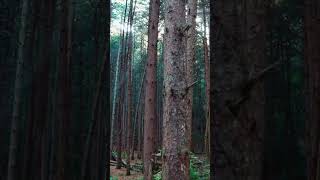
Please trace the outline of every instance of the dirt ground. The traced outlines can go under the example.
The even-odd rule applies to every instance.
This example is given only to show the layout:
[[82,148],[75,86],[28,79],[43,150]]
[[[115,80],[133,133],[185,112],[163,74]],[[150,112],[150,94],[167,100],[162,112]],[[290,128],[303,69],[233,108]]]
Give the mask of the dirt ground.
[[[137,172],[133,170],[129,171],[131,172],[131,174],[130,176],[126,176],[126,168],[122,167],[121,169],[116,169],[116,167],[114,166],[110,166],[110,172],[112,177],[116,179],[111,179],[114,180],[142,180],[143,176],[144,175],[140,172]],[[131,162],[131,164],[140,163],[142,162],[138,160],[135,160]]]

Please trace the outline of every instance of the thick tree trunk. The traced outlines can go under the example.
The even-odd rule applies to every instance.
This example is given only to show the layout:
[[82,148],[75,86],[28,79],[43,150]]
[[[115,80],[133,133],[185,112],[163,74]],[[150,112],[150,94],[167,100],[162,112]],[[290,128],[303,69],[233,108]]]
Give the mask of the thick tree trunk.
[[20,117],[21,95],[23,79],[23,75],[24,57],[24,49],[26,34],[26,20],[28,13],[28,8],[29,2],[29,0],[22,1],[21,13],[20,26],[18,41],[19,41],[18,46],[17,59],[15,83],[14,96],[13,109],[11,125],[10,134],[9,156],[8,161],[8,169],[7,180],[16,180],[16,176],[17,172],[16,170],[17,166],[17,150],[18,142],[17,144],[18,134],[18,125]]
[[252,84],[248,84],[263,68],[265,56],[265,12],[266,4],[263,0],[255,1],[245,1],[241,2],[234,0],[217,0],[211,6],[211,12],[215,19],[211,21],[211,41],[210,45],[212,46],[211,55],[210,76],[212,80],[210,96],[210,104],[213,108],[210,127],[212,132],[210,139],[213,149],[212,148],[211,164],[213,167],[212,179],[227,180],[256,180],[262,178],[262,161],[264,125],[264,101],[263,83],[259,81],[254,83],[253,88],[248,88]]
[[157,86],[156,79],[157,51],[158,30],[160,7],[160,0],[150,0],[149,12],[148,35],[148,55],[146,71],[145,103],[144,124],[144,144],[143,148],[144,156],[144,178],[147,180],[152,180],[152,175],[153,165],[152,163],[154,158],[153,155],[155,151],[155,145],[156,117],[156,84]]
[[186,15],[185,4],[185,0],[169,0],[166,2],[165,13],[165,38],[164,43],[165,47],[164,54],[164,69],[165,78],[164,76],[165,91],[164,114],[164,118],[163,149],[164,149],[163,156],[163,180],[169,180],[173,179],[180,180],[190,179],[189,161],[190,157],[189,151],[190,143],[189,135],[191,131],[188,119],[190,119],[190,110],[192,105],[190,100],[187,96],[191,85],[189,83],[186,61],[186,45],[185,45],[188,26],[187,26],[185,17]]
[[320,180],[320,147],[319,149],[320,141],[320,121],[319,123],[320,115],[320,40],[320,25],[319,21],[320,17],[320,4],[318,0],[306,0],[305,3],[305,64],[306,80],[307,102],[307,119],[306,128],[307,148],[308,180]]

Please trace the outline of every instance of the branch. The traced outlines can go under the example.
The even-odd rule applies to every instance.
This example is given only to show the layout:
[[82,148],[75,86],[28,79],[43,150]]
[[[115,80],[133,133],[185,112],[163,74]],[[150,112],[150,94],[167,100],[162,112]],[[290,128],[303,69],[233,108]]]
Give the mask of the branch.
[[198,80],[194,82],[193,83],[186,87],[186,91],[187,90],[194,86],[198,81]]
[[267,73],[274,69],[286,61],[278,61],[268,66],[258,73],[257,74],[256,76],[248,80],[245,84],[241,89],[241,91],[243,95],[235,100],[235,101],[227,103],[227,105],[230,111],[237,117],[239,106],[245,102],[249,97],[251,91],[255,86],[255,85],[263,79]]

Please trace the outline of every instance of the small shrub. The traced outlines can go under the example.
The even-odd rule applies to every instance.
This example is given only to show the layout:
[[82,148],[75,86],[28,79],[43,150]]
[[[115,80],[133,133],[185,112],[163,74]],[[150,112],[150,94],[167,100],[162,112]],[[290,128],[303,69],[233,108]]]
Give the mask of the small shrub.
[[153,180],[162,180],[162,171],[161,171],[157,172],[157,173],[153,175]]
[[117,179],[119,178],[115,177],[110,176],[110,180],[119,180]]

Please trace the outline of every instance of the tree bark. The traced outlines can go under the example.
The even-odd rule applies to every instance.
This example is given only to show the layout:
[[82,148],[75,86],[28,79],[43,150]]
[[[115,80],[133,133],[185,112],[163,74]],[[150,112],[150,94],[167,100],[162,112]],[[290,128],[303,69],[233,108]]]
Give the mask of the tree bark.
[[20,27],[18,40],[19,42],[18,44],[17,61],[15,79],[14,97],[12,117],[11,123],[10,136],[9,154],[8,163],[8,169],[7,180],[16,180],[16,176],[17,170],[16,172],[17,164],[17,150],[18,142],[17,144],[18,138],[18,125],[20,117],[21,96],[23,79],[23,68],[25,60],[24,57],[24,49],[26,34],[26,20],[28,13],[28,8],[29,2],[30,1],[26,0],[22,2],[21,12]]
[[205,145],[205,150],[206,154],[210,157],[210,113],[209,109],[210,89],[210,71],[209,52],[208,43],[206,30],[207,28],[206,9],[206,4],[204,0],[203,1],[202,5],[203,11],[203,24],[204,32],[202,41],[203,41],[204,54],[205,73],[205,93],[206,97],[205,108],[206,119],[205,130],[205,141],[204,139]]
[[[194,78],[193,74],[194,70],[195,58],[196,48],[195,50],[196,44],[196,27],[197,7],[197,0],[188,0],[187,9],[187,19],[186,17],[188,29],[187,34],[187,41],[186,56],[187,56],[186,60],[186,65],[188,74],[187,75],[188,81],[188,85],[190,85],[194,83]],[[187,101],[190,101],[191,106],[188,107],[190,108],[187,112],[189,113],[187,121],[187,129],[190,129],[188,136],[190,136],[188,138],[190,141],[190,149],[192,145],[192,114],[193,108],[192,110],[193,100],[193,86],[190,86],[188,90]]]
[[319,1],[315,0],[306,0],[305,3],[305,28],[304,26],[305,32],[305,62],[306,84],[306,97],[307,105],[306,109],[307,113],[306,131],[307,153],[307,169],[308,180],[320,180],[320,147],[319,149],[320,141],[320,121],[319,123],[320,115],[320,40],[319,42],[320,34],[320,26],[319,22],[320,16],[320,5]]
[[149,11],[148,34],[148,46],[147,50],[148,54],[147,60],[146,75],[145,103],[144,124],[144,144],[143,148],[144,156],[143,155],[144,161],[144,178],[147,180],[152,180],[153,163],[153,153],[155,152],[156,120],[156,76],[157,53],[158,30],[160,7],[160,0],[150,0]]
[[190,110],[192,105],[190,99],[187,97],[190,86],[188,76],[186,56],[186,45],[185,45],[188,27],[186,21],[185,0],[167,0],[165,8],[165,16],[164,65],[164,77],[165,91],[163,137],[163,168],[162,168],[164,180],[179,179],[190,179],[190,166],[189,162],[190,156],[189,152],[190,142],[189,135],[191,131],[188,119],[190,119]]
[[[211,111],[211,123],[210,128],[212,132],[210,139],[212,145],[211,166],[213,166],[212,179],[229,180],[254,180],[262,178],[262,161],[264,126],[264,109],[265,103],[263,82],[257,82],[250,90],[243,87],[264,68],[265,50],[265,38],[266,34],[265,27],[266,2],[261,0],[255,1],[217,0],[211,6],[212,19],[210,24],[211,32],[210,45],[212,46],[211,55],[210,71],[211,83],[210,101]],[[235,101],[244,95],[249,97],[239,105],[235,105]]]
[[57,150],[57,173],[54,179],[58,180],[65,180],[69,179],[67,172],[69,169],[68,165],[69,163],[68,157],[69,147],[69,131],[71,119],[71,81],[70,77],[71,73],[70,71],[71,51],[72,46],[71,42],[71,37],[72,29],[71,31],[72,23],[72,4],[71,0],[66,0],[61,2],[60,37],[60,53],[58,69],[57,106],[57,125],[58,129]]

